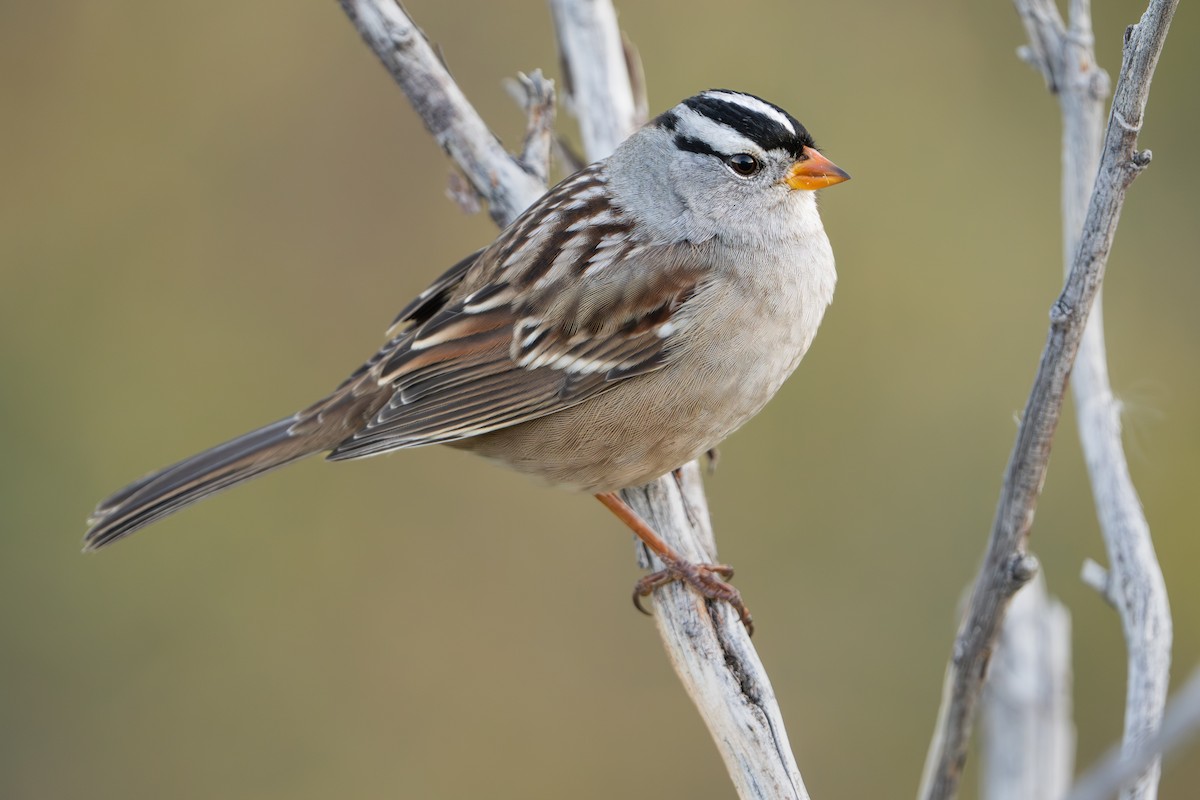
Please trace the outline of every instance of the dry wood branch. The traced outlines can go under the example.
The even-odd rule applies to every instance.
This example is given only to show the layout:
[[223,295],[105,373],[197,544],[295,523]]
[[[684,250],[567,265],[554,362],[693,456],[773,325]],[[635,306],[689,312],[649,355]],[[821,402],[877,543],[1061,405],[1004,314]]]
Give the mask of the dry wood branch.
[[545,182],[537,176],[537,167],[530,167],[506,152],[461,91],[423,34],[396,0],[340,0],[341,5],[364,39],[398,83],[434,138],[460,167],[475,190],[488,202],[490,216],[501,226],[507,224],[545,192]]
[[630,67],[612,3],[607,0],[552,0],[551,5],[558,40],[568,107],[579,121],[585,151],[590,161],[606,157],[643,121],[638,117],[631,77]]
[[[1127,644],[1127,683],[1123,745],[1130,754],[1160,725],[1167,694],[1172,642],[1172,626],[1165,584],[1146,520],[1128,468],[1121,440],[1120,407],[1108,380],[1100,294],[1098,294],[1079,349],[1071,380],[1082,447],[1090,478],[1096,510],[1112,568],[1103,583],[1103,596],[1118,610]],[[1064,263],[1069,270],[1101,153],[1103,100],[1109,83],[1106,74],[1096,65],[1088,0],[1073,0],[1070,7],[1070,27],[1065,29],[1051,0],[1015,0],[1031,40],[1028,59],[1046,76],[1047,85],[1058,95],[1063,118],[1063,177]],[[1125,800],[1152,800],[1157,794],[1159,767],[1155,761],[1122,793]]]
[[1072,721],[1070,648],[1071,640],[1070,614],[1064,606],[1050,597],[1040,574],[1015,596],[1005,620],[997,649],[984,690],[982,722],[982,780],[981,797],[985,800],[1060,800],[1070,784],[1074,761],[1075,729]]
[[[724,603],[709,603],[678,583],[654,592],[654,611],[660,634],[677,674],[710,731],[741,798],[808,798],[766,672],[737,616]],[[631,46],[622,40],[612,5],[608,0],[554,0],[552,4],[562,61],[571,74],[572,102],[590,160],[604,157],[640,123],[637,109],[645,103],[634,96],[641,83],[639,63]],[[622,497],[682,556],[696,562],[716,562],[716,550],[698,466],[693,462],[680,471],[678,481],[669,475],[648,486],[622,492]],[[639,547],[642,567],[663,568],[644,548]]]
[[[655,591],[654,599],[655,618],[672,664],[713,736],[740,798],[759,800],[806,800],[809,796],[803,784],[769,679],[739,618],[727,604],[708,601],[677,582]],[[698,562],[714,562],[716,553],[698,463],[691,462],[679,472],[678,481],[672,476],[621,494],[684,558]],[[652,563],[643,547],[645,564]],[[653,559],[653,568],[663,567]]]
[[[655,592],[655,616],[673,664],[712,732],[741,798],[807,798],[768,678],[739,620],[722,603],[709,607],[701,597],[677,584]],[[536,72],[523,82],[530,122],[521,159],[506,154],[455,84],[421,32],[395,0],[342,0],[342,5],[365,39],[397,80],[432,133],[461,168],[474,189],[489,202],[493,219],[503,226],[542,194],[551,107],[545,83]],[[555,0],[553,6],[561,50],[575,85],[574,101],[590,160],[604,157],[640,123],[639,103],[630,84],[637,60],[622,42],[611,3],[606,0]],[[713,561],[715,550],[698,468],[693,462],[681,471],[679,481],[669,475],[650,485],[623,493],[625,498],[683,556],[698,561]]]
[[1141,21],[1126,31],[1122,64],[1106,134],[1101,164],[1065,287],[1052,308],[1048,337],[1007,470],[983,565],[975,583],[969,607],[957,635],[947,677],[946,701],[931,748],[920,796],[926,798],[950,798],[956,796],[979,695],[1004,614],[1014,592],[1028,579],[1022,566],[1035,508],[1045,477],[1053,435],[1059,419],[1064,392],[1093,301],[1101,283],[1127,188],[1150,160],[1149,153],[1134,150],[1150,87],[1150,82],[1178,0],[1152,0]]
[[1196,669],[1185,686],[1168,704],[1160,726],[1155,733],[1139,742],[1132,749],[1123,744],[1115,747],[1080,778],[1063,800],[1108,800],[1122,787],[1128,786],[1152,765],[1160,763],[1161,758],[1184,746],[1200,732],[1200,669]]
[[[1165,588],[1147,524],[1131,480],[1121,444],[1120,409],[1108,382],[1099,295],[1082,341],[1072,379],[1081,437],[1099,519],[1115,574],[1106,576],[1104,595],[1120,612],[1129,652],[1124,744],[1130,751],[1159,724],[1167,691],[1171,644],[1171,624]],[[1088,3],[1077,0],[1070,7],[1070,28],[1066,30],[1049,0],[1017,0],[1032,43],[1030,60],[1047,78],[1047,85],[1057,92],[1063,115],[1063,160],[1064,253],[1067,265],[1074,250],[1100,154],[1102,101],[1107,88],[1107,76],[1095,65]],[[1156,793],[1158,767],[1153,763],[1123,795],[1128,798],[1152,798]]]
[[552,144],[554,135],[555,97],[553,82],[544,78],[541,70],[534,70],[530,75],[518,74],[517,79],[505,82],[509,92],[525,111],[527,118],[527,127],[520,162],[537,177],[542,184],[547,184],[549,180]]

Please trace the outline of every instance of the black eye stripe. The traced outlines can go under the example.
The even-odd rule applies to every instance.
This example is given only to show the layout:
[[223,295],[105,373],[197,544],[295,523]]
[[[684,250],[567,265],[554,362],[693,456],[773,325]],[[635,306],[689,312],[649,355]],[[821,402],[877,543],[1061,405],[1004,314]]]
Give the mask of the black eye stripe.
[[758,173],[762,168],[762,162],[756,157],[747,153],[738,153],[730,155],[723,154],[701,140],[677,134],[674,138],[675,146],[681,150],[715,157],[721,160],[737,174],[746,177]]
[[679,149],[704,155],[709,155],[724,159],[726,154],[718,152],[705,142],[699,139],[692,137],[688,137],[678,133],[674,138],[674,142]]

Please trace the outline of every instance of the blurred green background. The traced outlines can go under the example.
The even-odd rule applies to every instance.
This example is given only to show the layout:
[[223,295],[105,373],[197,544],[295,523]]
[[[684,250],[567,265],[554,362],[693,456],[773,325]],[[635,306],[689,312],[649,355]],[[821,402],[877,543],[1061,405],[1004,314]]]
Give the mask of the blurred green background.
[[[97,499],[143,473],[298,408],[323,394],[376,348],[394,312],[445,267],[495,234],[485,214],[466,218],[444,195],[450,166],[334,2],[60,2],[0,4],[0,279],[4,534],[0,548],[0,795],[6,798],[731,797],[717,754],[663,656],[652,624],[629,606],[635,572],[629,535],[592,499],[546,489],[459,453],[437,448],[335,467],[316,459],[199,506],[95,557],[78,554],[84,519]],[[842,280],[812,354],[770,407],[726,445],[709,494],[722,548],[760,624],[756,643],[772,675],[807,785],[816,798],[912,797],[928,740],[961,594],[977,565],[1060,278],[1057,105],[1014,53],[1024,36],[1010,4],[719,2],[624,2],[620,19],[643,56],[655,113],[706,87],[757,92],[795,113],[854,180],[821,198]],[[1196,472],[1200,445],[1198,139],[1200,120],[1198,21],[1185,6],[1166,44],[1141,141],[1156,157],[1129,197],[1107,278],[1107,324],[1114,383],[1127,407],[1128,450],[1172,595],[1177,681],[1200,659]],[[1082,558],[1104,558],[1069,412],[1036,521],[1033,546],[1073,615],[1080,764],[1091,763],[1120,733],[1125,653],[1115,613],[1076,579]],[[503,77],[538,67],[559,74],[545,3],[407,2],[464,87],[509,145],[519,142],[523,119],[501,88]],[[1100,59],[1115,75],[1122,31],[1142,4],[1095,2]],[[1167,765],[1163,797],[1190,797],[1200,774],[1194,755]]]

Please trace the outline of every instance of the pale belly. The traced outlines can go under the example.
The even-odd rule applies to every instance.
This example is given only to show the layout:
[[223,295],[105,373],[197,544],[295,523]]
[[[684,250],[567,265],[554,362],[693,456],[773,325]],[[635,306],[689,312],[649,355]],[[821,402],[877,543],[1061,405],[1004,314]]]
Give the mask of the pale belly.
[[826,304],[816,308],[794,309],[790,315],[764,315],[752,326],[723,326],[720,336],[694,331],[691,348],[659,371],[629,379],[575,406],[536,420],[452,444],[556,484],[596,493],[645,484],[695,458],[715,446],[761,410],[799,363],[811,342]]

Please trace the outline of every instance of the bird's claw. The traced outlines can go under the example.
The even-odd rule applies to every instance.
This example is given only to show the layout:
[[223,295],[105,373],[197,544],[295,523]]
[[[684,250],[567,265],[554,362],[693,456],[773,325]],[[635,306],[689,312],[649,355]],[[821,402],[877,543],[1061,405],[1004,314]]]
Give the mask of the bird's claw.
[[676,581],[689,585],[707,599],[728,602],[738,614],[749,635],[754,633],[753,619],[738,590],[727,581],[733,577],[734,571],[730,566],[721,564],[699,564],[683,561],[668,561],[665,568],[641,578],[634,587],[633,602],[636,608],[644,614],[651,614],[642,604],[642,598],[650,596],[656,589]]

